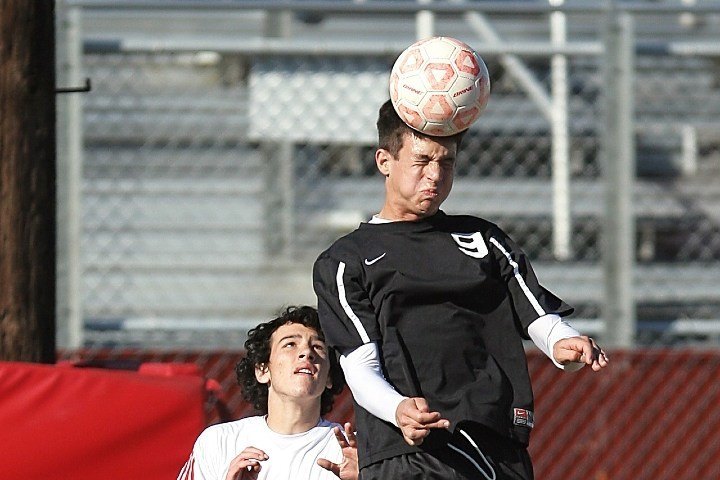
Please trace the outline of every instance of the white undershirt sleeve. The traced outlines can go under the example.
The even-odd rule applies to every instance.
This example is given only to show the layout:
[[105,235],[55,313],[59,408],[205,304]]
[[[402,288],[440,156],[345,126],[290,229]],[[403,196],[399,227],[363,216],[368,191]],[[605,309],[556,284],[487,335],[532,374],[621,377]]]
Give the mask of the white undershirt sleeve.
[[576,362],[571,362],[565,365],[558,363],[552,355],[553,347],[557,341],[562,339],[582,335],[567,323],[557,314],[547,314],[533,321],[528,328],[528,333],[530,337],[535,344],[544,354],[550,358],[557,367],[566,371],[570,372],[578,370],[584,366],[584,363]]
[[398,404],[407,397],[400,394],[388,383],[383,374],[380,365],[380,357],[378,348],[376,343],[367,343],[351,351],[343,353],[340,357],[340,364],[342,368],[348,385],[357,403],[373,415],[396,426],[396,412]]

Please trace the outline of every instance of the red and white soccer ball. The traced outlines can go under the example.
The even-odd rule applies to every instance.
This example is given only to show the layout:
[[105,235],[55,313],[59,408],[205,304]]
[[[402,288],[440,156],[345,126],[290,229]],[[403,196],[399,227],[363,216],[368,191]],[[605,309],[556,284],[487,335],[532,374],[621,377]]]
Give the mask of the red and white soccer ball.
[[478,118],[486,106],[490,92],[490,82],[486,65],[477,53],[465,43],[450,37],[434,37],[416,42],[402,52],[392,67],[390,78],[390,98],[396,111],[403,121],[416,130],[429,135],[440,136],[450,136],[466,129]]

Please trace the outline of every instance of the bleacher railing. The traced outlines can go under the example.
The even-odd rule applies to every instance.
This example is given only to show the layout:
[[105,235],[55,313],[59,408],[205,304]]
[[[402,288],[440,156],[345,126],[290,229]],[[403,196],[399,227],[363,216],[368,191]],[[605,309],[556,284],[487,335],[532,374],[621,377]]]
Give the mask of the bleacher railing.
[[528,251],[544,284],[577,307],[575,325],[614,346],[717,344],[720,332],[720,159],[718,74],[720,2],[617,2],[611,10],[604,2],[453,2],[325,1],[232,2],[68,0],[59,4],[58,74],[65,85],[92,78],[92,92],[60,98],[60,161],[59,302],[61,345],[215,348],[241,345],[248,327],[290,303],[315,303],[309,278],[312,261],[331,241],[377,211],[382,191],[372,160],[375,114],[386,93],[387,74],[396,55],[420,35],[454,35],[475,47],[489,65],[493,90],[488,110],[470,132],[458,162],[458,178],[446,210],[481,215],[499,223]]

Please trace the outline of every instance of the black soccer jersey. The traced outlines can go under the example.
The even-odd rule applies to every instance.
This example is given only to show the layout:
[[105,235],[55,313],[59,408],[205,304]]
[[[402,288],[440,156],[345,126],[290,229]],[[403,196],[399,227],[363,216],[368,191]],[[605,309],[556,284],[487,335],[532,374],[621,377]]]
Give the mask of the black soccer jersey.
[[[507,235],[490,222],[472,216],[451,216],[440,213],[417,222],[363,223],[353,232],[338,240],[316,260],[313,274],[320,318],[328,344],[342,351],[377,341],[386,378],[402,395],[425,397],[432,411],[438,411],[455,425],[463,421],[479,422],[505,436],[527,444],[532,420],[533,398],[522,339],[528,338],[527,327],[539,317],[551,313],[567,316],[573,309],[540,285],[525,255]],[[361,466],[418,449],[405,443],[398,428],[377,418],[355,404]],[[423,443],[424,449],[444,440],[442,431],[435,431]]]

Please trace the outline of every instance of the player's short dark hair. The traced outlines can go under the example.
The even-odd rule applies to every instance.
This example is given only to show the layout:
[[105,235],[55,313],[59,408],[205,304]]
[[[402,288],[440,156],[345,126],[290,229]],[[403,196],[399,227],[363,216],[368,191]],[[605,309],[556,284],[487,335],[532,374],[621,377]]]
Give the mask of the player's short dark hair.
[[[301,324],[316,331],[324,341],[324,336],[319,321],[317,310],[309,306],[290,306],[280,316],[270,321],[258,325],[249,331],[245,344],[246,356],[236,365],[236,373],[238,382],[242,389],[244,399],[253,405],[255,409],[262,414],[266,414],[268,410],[268,386],[258,381],[255,375],[256,366],[260,366],[269,362],[271,350],[271,336],[280,327],[287,324]],[[342,391],[345,383],[342,371],[333,352],[329,350],[328,354],[329,366],[329,374],[333,387],[325,389],[321,396],[321,415],[325,414],[331,410],[335,396]]]
[[[395,110],[390,100],[388,100],[380,107],[378,118],[376,125],[378,133],[378,147],[386,150],[395,157],[403,145],[403,140],[406,135],[416,135],[422,137],[433,138],[437,138],[417,131],[408,126],[400,117]],[[454,139],[458,150],[467,130],[465,130],[449,137],[444,138]]]

